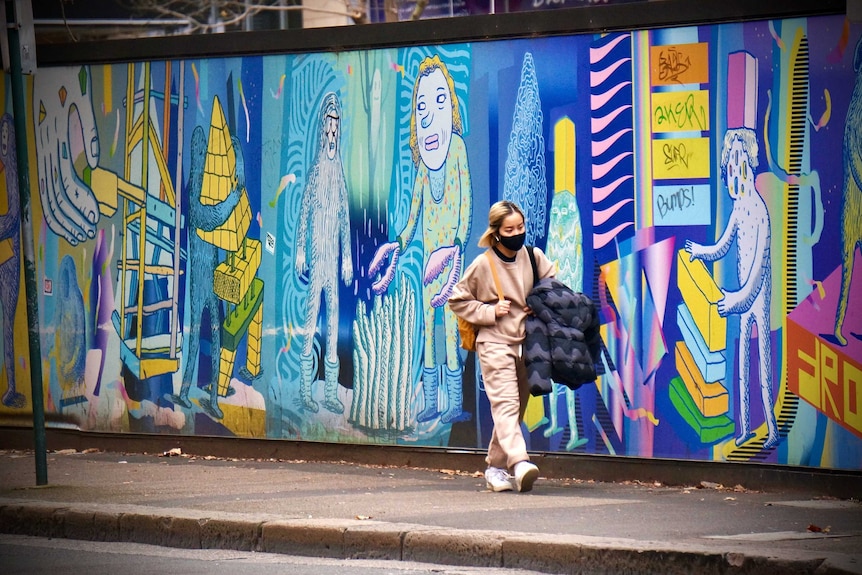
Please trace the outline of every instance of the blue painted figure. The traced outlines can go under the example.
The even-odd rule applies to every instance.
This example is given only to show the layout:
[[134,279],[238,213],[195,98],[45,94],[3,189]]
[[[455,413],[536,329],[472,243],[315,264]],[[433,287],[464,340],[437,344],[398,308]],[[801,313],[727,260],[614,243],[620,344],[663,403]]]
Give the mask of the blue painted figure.
[[3,315],[3,323],[2,330],[4,355],[3,359],[7,378],[7,386],[2,398],[3,405],[13,408],[23,408],[25,403],[25,397],[16,391],[14,351],[14,328],[19,291],[20,277],[20,208],[17,174],[17,161],[14,125],[12,118],[9,114],[4,114],[0,120],[0,168],[4,173],[7,202],[5,214],[0,214],[0,279],[0,305]]
[[188,397],[191,385],[196,380],[203,312],[208,310],[210,327],[211,381],[209,385],[209,401],[201,404],[210,415],[220,420],[224,415],[218,405],[218,388],[217,381],[220,360],[222,311],[220,301],[213,288],[215,270],[219,263],[219,248],[201,238],[196,230],[212,231],[224,224],[237,204],[245,184],[243,159],[238,140],[232,137],[233,146],[236,153],[236,185],[224,201],[213,205],[204,204],[201,200],[203,185],[207,144],[203,128],[197,125],[192,133],[189,179],[187,190],[189,195],[188,220],[188,260],[186,297],[189,301],[190,325],[186,362],[180,394],[169,397],[172,401],[187,408],[193,407]]
[[341,107],[337,94],[330,92],[323,97],[318,118],[316,155],[304,190],[296,242],[296,272],[301,275],[308,272],[309,283],[304,330],[305,339],[301,357],[300,399],[304,408],[312,412],[318,412],[318,405],[313,399],[311,386],[315,370],[315,360],[312,353],[322,296],[326,303],[327,338],[324,362],[324,407],[336,414],[343,414],[344,407],[337,395],[340,366],[337,354],[339,303],[338,292],[339,258],[341,262],[341,278],[346,286],[354,280],[350,242],[349,212],[346,182],[343,170],[340,144],[341,132]]

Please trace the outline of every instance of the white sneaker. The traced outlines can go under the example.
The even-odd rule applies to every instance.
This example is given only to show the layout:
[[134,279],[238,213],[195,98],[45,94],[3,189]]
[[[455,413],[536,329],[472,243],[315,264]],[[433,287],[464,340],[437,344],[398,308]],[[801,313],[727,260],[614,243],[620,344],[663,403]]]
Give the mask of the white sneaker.
[[488,467],[485,472],[486,486],[488,489],[494,492],[508,491],[512,490],[512,486],[509,480],[510,478],[509,474],[504,470],[496,467]]
[[539,474],[539,470],[536,465],[528,461],[521,461],[515,465],[514,470],[515,487],[518,492],[527,492],[531,490]]

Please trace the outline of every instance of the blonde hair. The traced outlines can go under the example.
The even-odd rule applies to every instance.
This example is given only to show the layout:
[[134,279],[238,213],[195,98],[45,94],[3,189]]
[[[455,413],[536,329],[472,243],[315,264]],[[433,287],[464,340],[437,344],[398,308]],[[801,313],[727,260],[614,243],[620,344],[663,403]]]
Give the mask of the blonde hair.
[[463,130],[458,98],[455,89],[454,81],[445,64],[440,60],[439,55],[431,57],[426,57],[420,64],[417,78],[413,88],[412,103],[412,112],[410,118],[410,134],[409,143],[414,164],[418,166],[420,162],[420,157],[416,121],[416,105],[420,79],[439,69],[444,75],[450,93],[452,109],[452,133],[461,135]]
[[728,129],[725,134],[720,163],[721,175],[722,179],[726,184],[727,175],[726,171],[730,158],[731,147],[735,141],[739,141],[743,149],[748,156],[750,169],[753,173],[757,168],[759,163],[758,158],[758,147],[756,134],[753,130],[746,128]]
[[488,217],[489,221],[488,227],[479,239],[478,243],[479,247],[492,247],[499,242],[498,236],[498,232],[504,220],[509,216],[515,213],[519,214],[525,221],[526,219],[521,209],[513,202],[506,200],[495,202],[490,208]]

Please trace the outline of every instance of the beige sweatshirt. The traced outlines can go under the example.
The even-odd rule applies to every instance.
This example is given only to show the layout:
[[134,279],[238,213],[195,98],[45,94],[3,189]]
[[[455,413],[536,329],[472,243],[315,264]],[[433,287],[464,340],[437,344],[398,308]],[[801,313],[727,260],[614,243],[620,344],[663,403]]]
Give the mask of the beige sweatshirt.
[[[533,285],[533,273],[527,249],[523,248],[518,251],[514,262],[506,262],[500,259],[494,251],[489,249],[491,258],[484,253],[480,255],[468,266],[447,302],[455,314],[480,327],[477,336],[477,342],[487,341],[511,344],[520,344],[525,336],[524,321],[526,317],[526,297]],[[490,259],[494,261],[504,297],[511,302],[509,313],[499,318],[495,317],[495,306],[498,301],[498,297],[490,267]],[[534,248],[535,256],[539,278],[554,276],[556,267],[539,248]]]

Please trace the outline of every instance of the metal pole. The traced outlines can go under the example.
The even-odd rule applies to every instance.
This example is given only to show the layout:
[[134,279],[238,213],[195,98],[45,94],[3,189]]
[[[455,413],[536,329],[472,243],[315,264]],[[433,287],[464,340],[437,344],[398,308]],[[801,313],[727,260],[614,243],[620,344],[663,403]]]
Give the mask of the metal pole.
[[[36,483],[40,486],[48,484],[43,386],[41,367],[42,363],[37,303],[37,288],[35,266],[32,212],[31,207],[26,115],[19,29],[20,25],[20,14],[16,12],[19,4],[13,3],[16,8],[15,18],[8,31],[8,45],[11,69],[11,81],[20,203],[22,246],[24,253],[24,269],[29,338],[29,350],[33,416],[35,462],[36,468]],[[29,50],[34,50],[35,46],[25,46]]]

